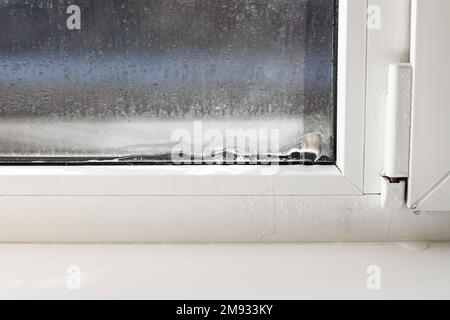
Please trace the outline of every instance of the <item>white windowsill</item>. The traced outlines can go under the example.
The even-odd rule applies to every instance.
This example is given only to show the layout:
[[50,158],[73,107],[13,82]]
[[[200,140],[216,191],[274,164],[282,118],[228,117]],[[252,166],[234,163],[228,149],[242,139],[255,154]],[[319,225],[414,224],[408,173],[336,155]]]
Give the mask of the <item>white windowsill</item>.
[[[340,245],[323,244],[319,245],[241,245],[237,246],[185,245],[170,246],[166,245],[147,246],[131,245],[118,246],[80,245],[71,246],[61,245],[0,245],[0,254],[2,261],[0,268],[0,298],[13,299],[101,299],[240,299],[450,299],[450,273],[441,271],[450,269],[450,244],[434,244],[428,251],[409,251],[395,244],[385,245],[372,244]],[[78,266],[81,273],[81,290],[67,290],[68,266]],[[368,278],[367,267],[377,265],[380,270],[381,290],[368,290],[366,283]]]

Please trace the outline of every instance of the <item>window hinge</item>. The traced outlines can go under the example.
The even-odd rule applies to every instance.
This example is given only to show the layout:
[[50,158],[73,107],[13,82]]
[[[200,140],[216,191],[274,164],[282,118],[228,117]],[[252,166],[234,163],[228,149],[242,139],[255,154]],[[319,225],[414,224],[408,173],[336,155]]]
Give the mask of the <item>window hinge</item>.
[[384,155],[384,164],[381,183],[381,199],[383,207],[390,208],[402,208],[406,203],[406,196],[407,182],[409,174],[410,141],[411,119],[412,95],[412,84],[413,70],[410,64],[403,63],[401,64],[392,64],[389,68],[388,91],[386,107],[385,132]]

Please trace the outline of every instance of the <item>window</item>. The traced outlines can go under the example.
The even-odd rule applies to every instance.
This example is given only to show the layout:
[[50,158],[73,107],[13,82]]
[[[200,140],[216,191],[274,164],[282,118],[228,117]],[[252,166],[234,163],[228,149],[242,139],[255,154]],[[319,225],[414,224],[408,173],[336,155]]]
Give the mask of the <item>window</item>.
[[[104,163],[171,163],[175,154],[185,162],[195,160],[220,162],[218,156],[239,163],[258,163],[265,154],[284,163],[332,164],[336,162],[336,27],[337,6],[334,0],[227,0],[213,1],[193,0],[147,1],[141,0],[105,2],[80,0],[75,7],[67,1],[0,1],[0,160],[4,163],[90,163],[97,161]],[[200,143],[201,154],[196,153]]]
[[[321,82],[331,88],[323,91],[331,97],[330,112],[316,113],[329,117],[333,139],[330,145],[330,165],[305,166],[301,165],[270,166],[266,165],[182,165],[143,165],[138,161],[110,161],[132,152],[113,156],[103,162],[104,154],[90,153],[80,155],[75,153],[43,155],[28,153],[4,155],[0,171],[0,219],[5,222],[0,225],[0,240],[24,242],[55,241],[71,242],[146,241],[166,242],[175,241],[232,241],[363,240],[384,239],[388,236],[385,226],[390,225],[391,236],[395,229],[390,221],[398,213],[393,222],[412,220],[409,210],[387,211],[380,206],[380,176],[382,161],[377,161],[382,155],[385,93],[387,89],[387,72],[389,64],[403,56],[403,52],[409,52],[409,25],[398,30],[398,16],[408,21],[408,0],[378,1],[383,13],[382,31],[367,29],[368,2],[358,0],[339,0],[339,28],[330,27],[331,37],[338,31],[338,41],[334,38],[330,50],[337,46],[337,73],[333,68],[333,54],[329,60],[332,82]],[[103,129],[114,122],[105,117],[96,119],[91,113],[79,115],[83,124],[91,122]],[[42,120],[43,130],[49,123],[60,124],[73,119],[54,115],[38,115],[28,118]],[[70,30],[69,37],[75,36],[77,32],[85,32],[90,20],[81,9],[81,30]],[[207,122],[204,117],[179,118],[187,130],[197,121]],[[126,121],[118,122],[111,132],[115,133],[136,120],[125,117]],[[336,10],[332,1],[311,1],[303,4],[325,5],[325,9]],[[0,116],[2,123],[14,120],[14,114]],[[69,15],[62,13],[61,29],[67,30],[66,20]],[[2,65],[6,56],[14,58],[15,53],[2,53]],[[397,233],[398,239],[406,239],[411,234]],[[448,230],[448,224],[433,221],[443,229]],[[323,32],[318,22],[311,30]],[[415,225],[429,225],[423,220],[415,220]],[[74,162],[84,164],[80,166],[60,165]],[[218,124],[223,116],[219,113],[214,119]],[[14,32],[1,39],[3,45]],[[319,36],[316,40],[322,44],[328,43]],[[8,133],[2,132],[0,139],[8,138]],[[245,117],[235,117],[235,121],[245,121]],[[113,167],[113,163],[133,163]],[[30,139],[39,131],[28,132]],[[82,135],[85,145],[92,142]],[[78,130],[80,134],[87,135],[86,130]],[[36,161],[37,165],[29,166],[30,161]],[[7,2],[1,2],[3,11]],[[2,82],[2,88],[10,87]],[[124,119],[114,115],[112,119]],[[144,163],[156,163],[144,159]],[[308,91],[305,83],[302,90]],[[9,20],[1,18],[0,23]],[[16,3],[8,0],[8,5]],[[319,80],[325,78],[317,74]]]

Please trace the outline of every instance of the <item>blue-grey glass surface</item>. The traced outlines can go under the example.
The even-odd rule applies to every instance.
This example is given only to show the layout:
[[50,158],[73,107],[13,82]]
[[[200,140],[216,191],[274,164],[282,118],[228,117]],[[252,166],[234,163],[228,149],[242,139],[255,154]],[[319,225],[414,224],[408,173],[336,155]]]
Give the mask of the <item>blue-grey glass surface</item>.
[[[124,157],[136,155],[149,156],[154,160],[163,160],[172,146],[171,133],[178,128],[192,129],[194,121],[202,121],[204,128],[226,129],[231,128],[262,128],[279,130],[281,148],[286,150],[308,134],[320,134],[320,153],[317,158],[330,163],[335,159],[334,29],[335,15],[334,1],[327,0],[78,0],[0,0],[0,158],[63,157]],[[66,23],[69,16],[66,9],[74,3],[81,8],[81,30],[69,30]]]

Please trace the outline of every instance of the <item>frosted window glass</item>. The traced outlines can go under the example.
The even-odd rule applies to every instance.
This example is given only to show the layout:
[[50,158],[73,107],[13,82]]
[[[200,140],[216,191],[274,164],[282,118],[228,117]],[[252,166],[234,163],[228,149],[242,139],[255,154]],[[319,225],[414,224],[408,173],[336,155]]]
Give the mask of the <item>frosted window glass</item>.
[[285,162],[332,164],[335,159],[335,24],[336,8],[334,0],[131,0],[101,1],[79,0],[75,3],[80,7],[80,29],[69,29],[67,8],[75,2],[63,0],[44,1],[0,0],[0,162],[82,162],[88,160],[117,160],[155,163],[170,162],[170,154],[176,144],[172,136],[179,128],[195,134],[195,125],[201,123],[203,132],[212,129],[224,132],[230,129],[278,130],[280,159]]

